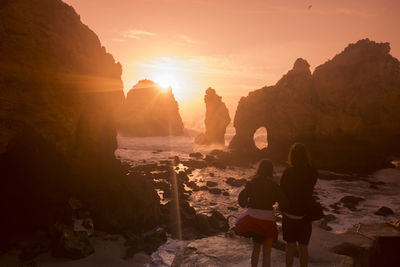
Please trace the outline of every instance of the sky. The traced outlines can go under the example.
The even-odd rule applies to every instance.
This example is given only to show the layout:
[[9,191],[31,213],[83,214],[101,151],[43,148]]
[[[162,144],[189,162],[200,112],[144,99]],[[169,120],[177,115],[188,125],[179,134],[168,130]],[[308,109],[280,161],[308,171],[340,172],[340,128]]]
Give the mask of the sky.
[[205,90],[209,87],[213,87],[227,105],[233,118],[239,99],[252,91],[267,85],[273,85],[292,67],[295,60],[300,57],[306,59],[313,69],[339,53],[350,43],[366,38],[379,42],[390,42],[393,56],[400,59],[400,1],[394,0],[149,0],[63,0],[74,8],[81,17],[82,22],[90,27],[98,36],[105,47],[123,67],[124,92],[128,92],[139,80],[147,78],[166,86],[170,85],[180,106],[180,113],[187,127],[196,126],[191,124],[202,123],[205,111],[203,99]]

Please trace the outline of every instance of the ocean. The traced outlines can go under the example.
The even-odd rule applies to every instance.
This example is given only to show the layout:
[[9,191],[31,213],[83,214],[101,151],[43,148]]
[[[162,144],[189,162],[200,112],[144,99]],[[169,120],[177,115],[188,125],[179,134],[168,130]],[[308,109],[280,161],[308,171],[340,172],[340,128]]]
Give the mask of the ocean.
[[[318,170],[326,176],[336,177],[332,179],[319,179],[315,188],[319,200],[326,209],[325,214],[333,214],[335,219],[327,224],[332,228],[331,232],[340,233],[358,223],[392,221],[400,218],[400,168],[393,168],[380,170],[370,175],[355,179],[350,179],[348,174],[333,173],[325,170]],[[115,155],[123,162],[127,162],[133,166],[148,163],[157,162],[177,156],[181,159],[189,159],[189,153],[199,152],[205,155],[213,149],[227,150],[227,147],[219,146],[200,146],[193,143],[196,132],[190,131],[188,135],[180,136],[152,137],[130,137],[118,136],[118,149]],[[200,186],[205,185],[208,180],[218,183],[217,187],[230,195],[216,195],[206,191],[196,191],[190,197],[190,202],[197,212],[207,213],[216,208],[225,216],[230,216],[230,224],[234,225],[235,219],[244,211],[237,203],[237,196],[244,187],[233,187],[225,183],[226,178],[249,178],[255,171],[255,166],[249,168],[229,167],[223,170],[212,167],[197,169],[189,176],[190,180],[194,181]],[[160,247],[158,251],[153,254],[153,263],[149,266],[170,266],[178,249],[191,241],[174,240],[170,238],[167,243]],[[364,199],[354,208],[350,209],[337,204],[343,196],[352,196]],[[266,131],[255,133],[255,139],[257,146],[262,147],[266,145]],[[374,214],[382,205],[391,208],[395,214],[384,217]],[[234,128],[228,128],[226,136],[226,145],[234,135]],[[280,176],[284,170],[284,166],[274,166],[275,176]]]

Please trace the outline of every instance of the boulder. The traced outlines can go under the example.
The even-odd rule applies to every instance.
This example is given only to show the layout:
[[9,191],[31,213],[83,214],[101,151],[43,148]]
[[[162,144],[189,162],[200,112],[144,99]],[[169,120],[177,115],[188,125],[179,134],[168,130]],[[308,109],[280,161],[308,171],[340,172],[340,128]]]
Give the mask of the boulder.
[[197,159],[202,159],[203,157],[203,155],[199,152],[193,152],[189,154],[189,158],[190,157]]
[[217,144],[224,145],[225,143],[225,136],[226,128],[229,124],[231,120],[229,114],[229,112],[226,106],[222,101],[222,97],[216,94],[216,91],[210,87],[206,91],[204,99],[206,106],[206,113],[205,124],[206,132],[198,135],[195,139],[195,143],[203,145]]
[[218,183],[213,181],[207,181],[206,184],[208,187],[214,187],[218,185]]
[[229,230],[229,224],[228,219],[223,216],[220,212],[216,210],[212,210],[210,219],[210,223],[212,227],[220,232],[225,232]]
[[55,235],[52,254],[54,257],[67,258],[75,260],[79,259],[84,258],[94,253],[94,249],[90,242],[86,233],[84,232],[76,232],[72,230],[73,229],[63,225],[59,225],[55,227]]
[[208,188],[208,191],[212,194],[220,195],[222,192],[222,190],[218,188]]
[[[254,159],[247,155],[256,155],[285,163],[290,146],[297,141],[307,145],[316,168],[368,173],[381,168],[391,166],[390,157],[399,156],[400,146],[400,109],[398,102],[400,95],[400,62],[389,53],[391,46],[387,43],[377,43],[366,38],[346,47],[341,53],[319,66],[311,73],[309,65],[305,59],[297,59],[292,69],[273,86],[269,86],[250,92],[248,96],[240,99],[234,120],[236,133],[229,146],[233,153],[242,154],[242,160]],[[256,147],[253,136],[259,127],[266,127],[268,135],[268,146],[264,154]]]
[[[355,225],[345,233],[341,235],[342,237],[353,236],[353,239],[348,239],[340,244],[332,247],[332,251],[336,253],[349,256],[353,258],[358,266],[374,267],[383,266],[398,266],[400,262],[398,255],[398,253],[400,246],[400,231],[394,227],[389,223],[384,222],[382,223],[360,223]],[[366,238],[366,239],[363,243],[353,242],[356,240],[356,236]]]
[[145,233],[138,235],[131,233],[125,233],[126,240],[125,245],[127,248],[125,259],[131,258],[137,253],[142,251],[149,255],[156,251],[160,245],[164,244],[167,240],[167,236],[166,232],[162,229],[154,229]]
[[344,207],[346,207],[351,210],[355,210],[357,205],[362,201],[365,201],[365,199],[360,197],[352,196],[345,196],[341,198],[339,202],[343,204]]
[[199,191],[200,189],[200,187],[195,183],[197,182],[191,181],[190,181],[186,183],[187,186],[193,190],[191,191]]
[[178,135],[182,135],[184,126],[179,112],[179,107],[171,89],[164,91],[154,82],[150,80],[140,80],[128,93],[118,119],[118,128],[121,134],[129,136],[157,136]]
[[204,160],[200,160],[188,159],[190,160],[181,161],[181,162],[183,165],[188,167],[192,169],[201,169],[207,167],[206,162],[202,161]]
[[239,187],[244,186],[247,182],[247,180],[243,178],[239,179],[233,178],[234,177],[231,177],[227,178],[225,182],[229,185],[233,186],[234,187]]
[[228,221],[221,213],[216,210],[211,211],[211,216],[204,214],[196,214],[195,219],[195,225],[197,230],[202,234],[209,236],[228,231],[229,229],[229,225]]
[[384,206],[380,208],[378,208],[380,209],[373,213],[376,215],[383,216],[393,215],[394,213],[392,209],[388,207]]

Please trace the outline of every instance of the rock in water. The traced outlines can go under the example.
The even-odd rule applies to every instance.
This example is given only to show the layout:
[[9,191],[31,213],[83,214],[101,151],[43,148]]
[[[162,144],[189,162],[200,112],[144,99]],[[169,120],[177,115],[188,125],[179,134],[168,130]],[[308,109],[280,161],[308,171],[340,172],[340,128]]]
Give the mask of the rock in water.
[[393,215],[394,213],[392,209],[388,207],[384,206],[380,208],[378,208],[380,209],[373,213],[380,216],[384,216]]
[[179,107],[171,89],[165,91],[160,88],[157,84],[150,80],[141,80],[128,92],[127,97],[122,109],[119,119],[119,129],[122,134],[130,136],[156,136],[179,135],[183,134],[183,128],[184,128],[181,117],[179,113]]
[[228,178],[227,178],[225,182],[229,185],[236,187],[240,187],[245,185],[247,182],[247,180],[243,178],[239,179],[233,178],[234,177],[230,177]]
[[205,124],[206,132],[198,135],[195,139],[195,143],[205,145],[216,144],[225,145],[225,137],[226,128],[231,121],[228,110],[226,106],[222,101],[222,97],[216,94],[216,91],[210,87],[206,90],[206,94],[204,100],[206,104],[206,113]]
[[157,222],[158,196],[149,185],[123,176],[120,164],[115,158],[114,152],[117,147],[115,120],[115,115],[124,98],[120,66],[101,44],[96,34],[83,24],[74,9],[60,0],[17,0],[13,1],[1,1],[0,8],[0,150],[0,208],[2,215],[2,224],[0,228],[1,246],[17,241],[19,237],[37,230],[47,229],[57,222],[62,221],[67,223],[71,221],[68,199],[72,196],[79,198],[92,215],[96,229],[113,230],[134,227],[139,231],[154,226]]
[[303,59],[297,59],[292,69],[273,86],[269,86],[249,93],[248,97],[241,97],[234,120],[236,134],[230,144],[230,148],[242,155],[255,154],[258,150],[253,139],[254,134],[259,127],[266,127],[268,134],[268,147],[265,156],[281,162],[286,160],[290,145],[296,142],[302,142],[307,145],[317,167],[347,171],[368,172],[390,165],[388,156],[399,156],[400,146],[399,140],[400,134],[400,65],[398,60],[389,54],[390,48],[389,43],[378,43],[365,39],[350,45],[332,59],[316,68],[312,75],[308,63]]

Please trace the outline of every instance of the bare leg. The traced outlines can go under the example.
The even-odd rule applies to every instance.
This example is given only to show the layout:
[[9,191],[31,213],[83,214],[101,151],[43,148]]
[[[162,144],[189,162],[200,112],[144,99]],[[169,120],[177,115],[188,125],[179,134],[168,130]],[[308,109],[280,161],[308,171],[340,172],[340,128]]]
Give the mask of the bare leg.
[[272,238],[266,238],[263,243],[263,267],[270,267],[271,265],[271,252],[272,242]]
[[292,267],[293,265],[295,251],[296,247],[296,243],[287,243],[286,246],[286,267]]
[[256,242],[254,239],[253,241],[253,249],[251,259],[251,266],[253,267],[257,267],[258,263],[259,257],[261,246],[263,244]]
[[307,267],[308,265],[308,249],[307,245],[299,244],[299,253],[300,263],[300,267]]

